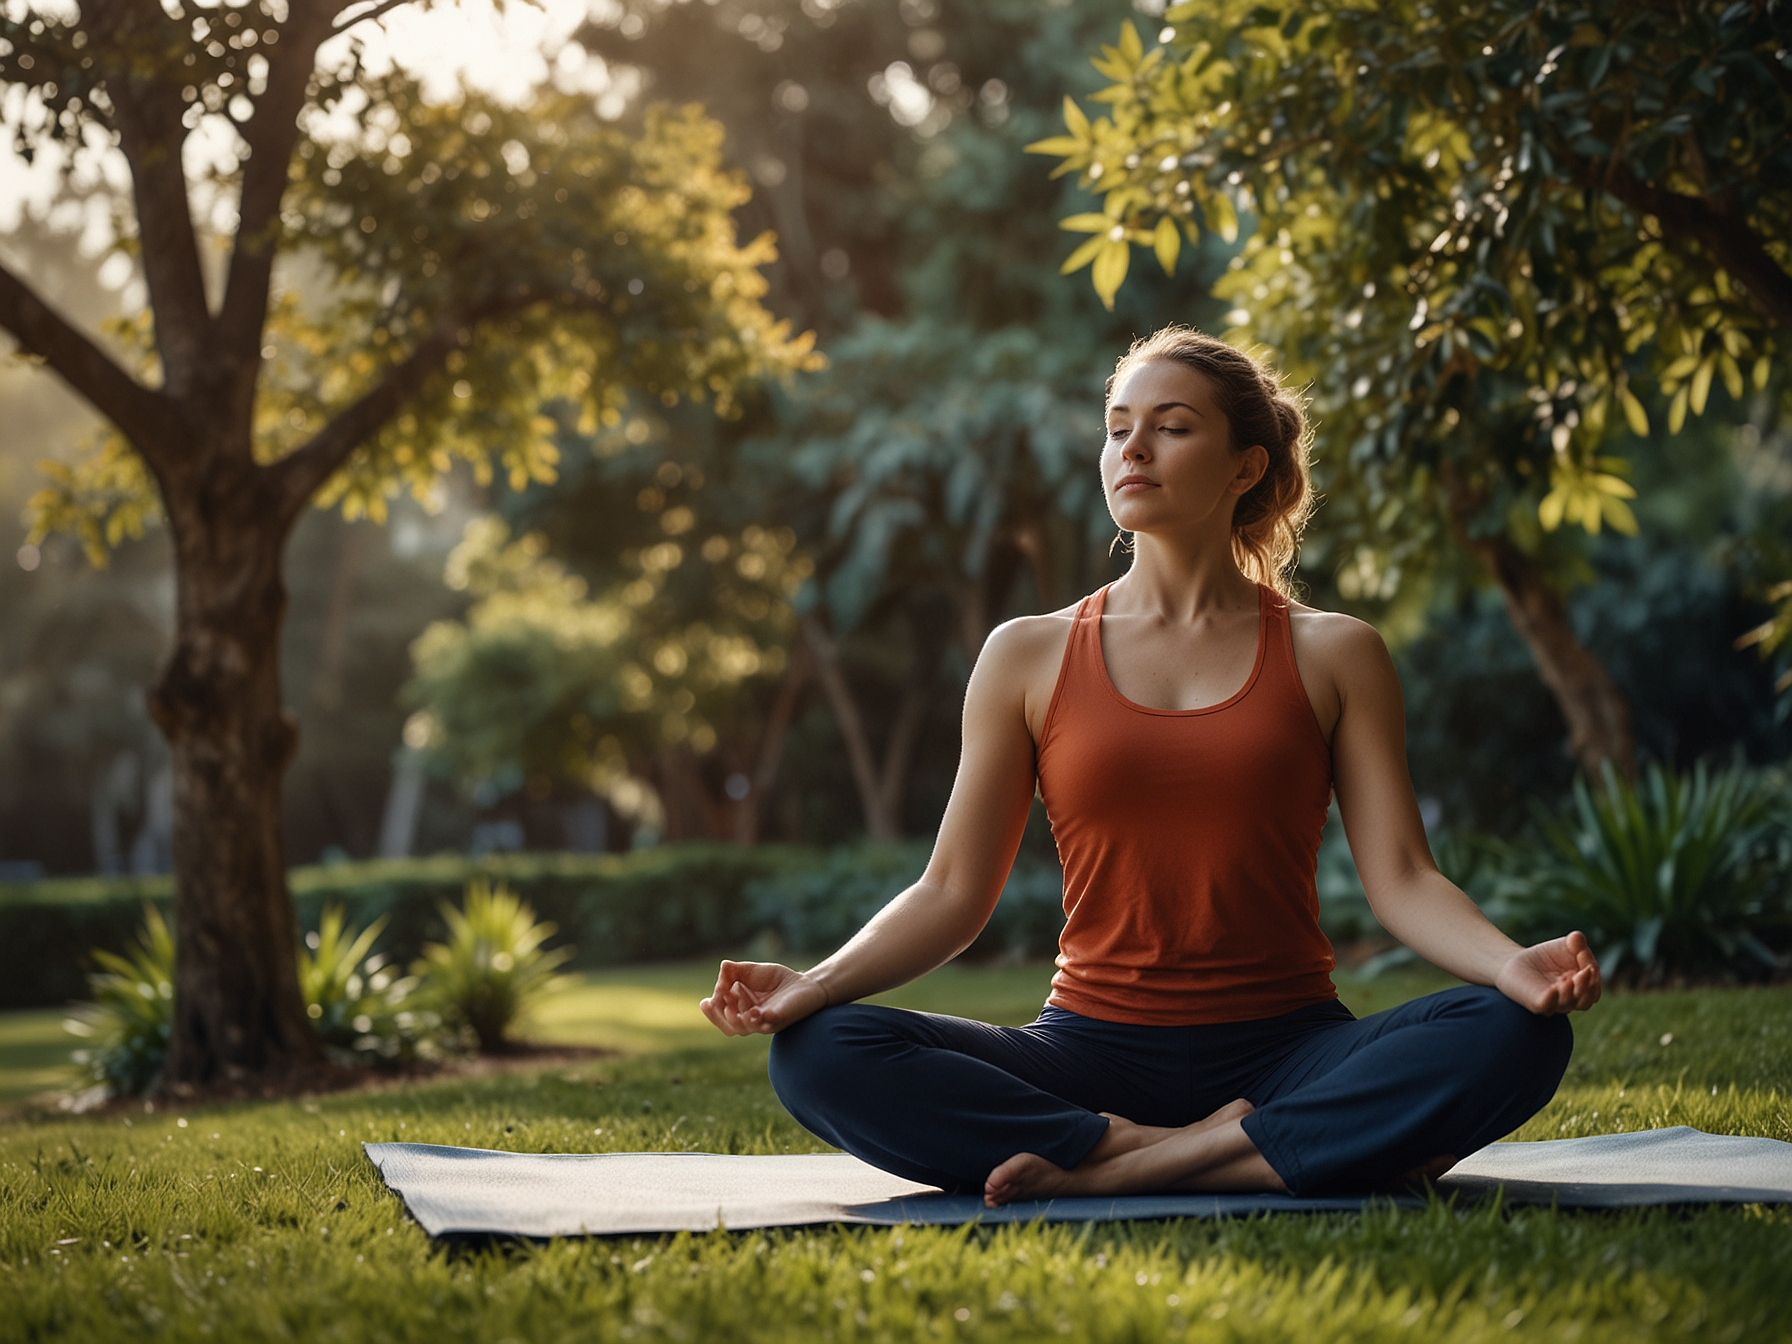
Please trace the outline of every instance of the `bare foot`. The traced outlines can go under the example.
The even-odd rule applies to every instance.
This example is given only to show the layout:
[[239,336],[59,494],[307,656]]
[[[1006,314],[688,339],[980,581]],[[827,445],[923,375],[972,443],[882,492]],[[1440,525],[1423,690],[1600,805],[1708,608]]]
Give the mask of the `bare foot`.
[[[1025,1199],[1047,1199],[1062,1195],[1121,1193],[1173,1188],[1176,1182],[1194,1178],[1262,1180],[1255,1168],[1232,1171],[1241,1156],[1255,1161],[1275,1184],[1250,1184],[1238,1187],[1201,1185],[1189,1188],[1281,1188],[1281,1184],[1237,1124],[1255,1108],[1240,1098],[1200,1121],[1181,1128],[1142,1126],[1112,1115],[1108,1132],[1076,1169],[1065,1170],[1034,1154],[1019,1153],[993,1170],[986,1182],[985,1202],[990,1208]],[[1241,1143],[1245,1153],[1234,1153]]]

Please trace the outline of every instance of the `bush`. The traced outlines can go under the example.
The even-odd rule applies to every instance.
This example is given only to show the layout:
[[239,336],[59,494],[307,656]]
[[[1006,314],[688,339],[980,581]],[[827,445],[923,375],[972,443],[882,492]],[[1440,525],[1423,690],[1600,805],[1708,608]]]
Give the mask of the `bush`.
[[[739,950],[756,931],[743,891],[755,879],[813,869],[827,860],[824,851],[799,847],[692,843],[612,855],[533,853],[470,858],[447,856],[295,868],[290,879],[300,928],[319,928],[325,907],[340,906],[346,919],[364,927],[384,917],[382,947],[392,964],[407,965],[427,943],[445,936],[438,911],[444,902],[458,903],[470,879],[503,882],[577,945],[580,968]],[[63,1004],[84,994],[89,948],[121,950],[130,945],[146,902],[170,912],[173,881],[163,878],[78,878],[0,885],[0,1008]]]
[[1757,977],[1787,967],[1783,949],[1792,930],[1792,903],[1788,890],[1789,833],[1784,780],[1777,774],[1735,766],[1712,773],[1702,763],[1686,776],[1652,764],[1635,785],[1620,780],[1608,765],[1598,796],[1577,779],[1570,815],[1561,818],[1537,812],[1544,844],[1530,862],[1526,883],[1512,896],[1511,909],[1517,931],[1531,938],[1557,937],[1575,927],[1585,932],[1606,976],[1657,984],[1670,977]]
[[[831,952],[845,942],[894,897],[922,876],[931,850],[930,841],[872,844],[833,850],[819,866],[749,882],[745,893],[749,919],[765,939],[758,951],[766,956],[789,952],[815,954]],[[1049,957],[1055,953],[1063,922],[1061,870],[1054,865],[1021,859],[1014,865],[990,920],[965,954],[973,960],[997,957]]]
[[467,887],[463,911],[444,905],[440,913],[450,929],[448,942],[428,944],[415,968],[423,975],[425,999],[440,1011],[449,1024],[472,1034],[480,1050],[494,1053],[509,1046],[509,1033],[545,995],[566,981],[554,971],[574,954],[568,947],[545,951],[542,945],[556,930],[552,923],[538,922],[531,907],[504,886],[477,879]]
[[148,905],[143,912],[143,927],[125,956],[99,950],[92,954],[102,969],[88,977],[92,1002],[78,1004],[64,1026],[73,1035],[92,1040],[93,1045],[76,1050],[74,1058],[113,1094],[140,1094],[157,1086],[163,1072],[172,1027],[175,942],[158,909]]
[[415,1001],[420,982],[417,976],[404,976],[382,955],[371,951],[387,921],[379,918],[361,932],[346,924],[341,907],[332,905],[324,910],[317,930],[306,935],[299,953],[299,980],[308,1015],[327,1049],[338,1062],[394,1061],[433,1057],[442,1049],[443,1018]]

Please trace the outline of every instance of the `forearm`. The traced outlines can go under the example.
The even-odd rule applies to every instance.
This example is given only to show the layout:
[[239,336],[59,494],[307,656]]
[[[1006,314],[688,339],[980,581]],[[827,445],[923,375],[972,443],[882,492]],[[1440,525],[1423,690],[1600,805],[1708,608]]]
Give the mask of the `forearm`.
[[1494,985],[1501,969],[1520,947],[1497,929],[1464,893],[1434,868],[1422,867],[1411,870],[1396,879],[1379,882],[1371,896],[1372,910],[1389,933],[1429,962],[1471,984]]
[[806,973],[824,987],[829,1004],[843,1003],[874,995],[909,982],[937,968],[967,948],[987,922],[989,911],[975,906],[939,882],[925,877],[897,896],[840,949]]

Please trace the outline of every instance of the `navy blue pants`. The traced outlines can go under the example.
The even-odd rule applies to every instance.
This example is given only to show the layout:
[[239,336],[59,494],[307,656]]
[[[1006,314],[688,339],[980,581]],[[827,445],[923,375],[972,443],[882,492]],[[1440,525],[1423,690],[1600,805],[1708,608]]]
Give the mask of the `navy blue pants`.
[[1032,1025],[1011,1027],[859,1003],[829,1007],[774,1035],[769,1066],[772,1085],[789,1112],[814,1135],[888,1172],[951,1190],[980,1190],[991,1169],[1020,1151],[1036,1154],[1067,1170],[1079,1164],[1106,1131],[1105,1111],[1148,1126],[1185,1126],[1242,1097],[1255,1107],[1243,1129],[1293,1194],[1306,1195],[1386,1188],[1417,1167],[1446,1154],[1459,1159],[1514,1130],[1549,1101],[1564,1074],[1573,1043],[1565,1016],[1537,1017],[1491,988],[1461,986],[1359,1020],[1335,1000],[1257,1021],[1172,1027],[1110,1023],[1049,1006]]

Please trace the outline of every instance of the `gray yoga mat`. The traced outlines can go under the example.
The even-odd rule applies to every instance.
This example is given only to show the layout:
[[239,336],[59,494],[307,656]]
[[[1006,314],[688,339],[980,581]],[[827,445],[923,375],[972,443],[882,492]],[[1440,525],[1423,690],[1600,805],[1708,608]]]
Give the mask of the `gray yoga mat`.
[[[385,1180],[430,1235],[491,1234],[540,1238],[849,1223],[877,1225],[1112,1220],[1359,1209],[1389,1196],[1305,1199],[1284,1195],[1176,1195],[1057,1199],[986,1209],[976,1196],[952,1195],[887,1174],[844,1154],[742,1156],[698,1153],[530,1154],[411,1143],[370,1143],[363,1146]],[[1792,1144],[1769,1139],[1713,1135],[1684,1127],[1565,1140],[1497,1143],[1467,1158],[1438,1183],[1441,1193],[1480,1197],[1502,1187],[1504,1201],[1591,1209],[1678,1203],[1792,1203]],[[1409,1195],[1394,1202],[1422,1204]]]

